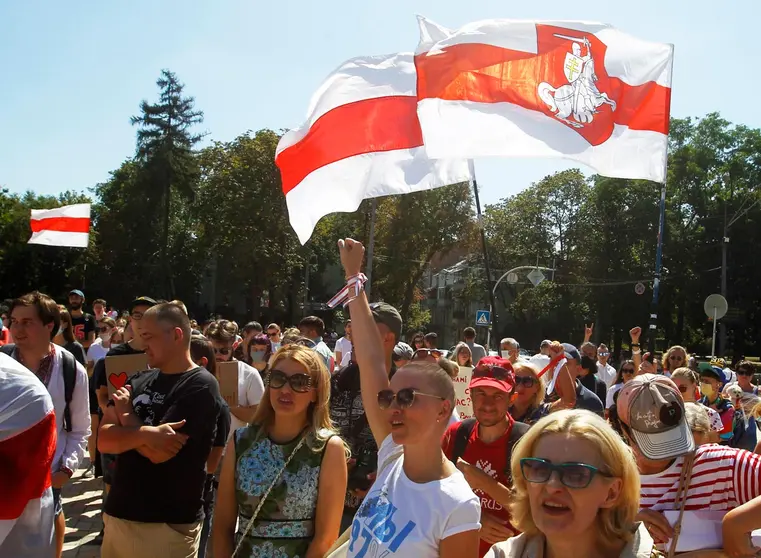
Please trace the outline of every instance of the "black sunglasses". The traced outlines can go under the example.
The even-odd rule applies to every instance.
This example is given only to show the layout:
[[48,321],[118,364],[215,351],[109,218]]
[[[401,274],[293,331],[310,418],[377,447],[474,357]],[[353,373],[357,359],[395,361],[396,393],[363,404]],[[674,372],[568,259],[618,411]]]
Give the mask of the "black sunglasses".
[[273,368],[268,375],[267,380],[268,386],[272,389],[282,389],[287,383],[293,391],[299,393],[307,393],[312,387],[312,379],[310,375],[303,373],[296,373],[289,376],[282,371]]
[[738,376],[739,375],[746,376],[753,376],[754,374],[755,373],[751,370],[745,369],[741,369],[737,371]]
[[270,338],[277,336],[280,333],[278,332],[268,332],[267,335]]
[[102,327],[98,327],[98,331],[102,333],[109,331],[110,327],[108,326],[100,326]]
[[227,348],[213,348],[214,355],[215,354],[220,354],[224,356],[228,355],[231,351],[231,349]]
[[513,376],[513,372],[499,366],[477,366],[473,371],[472,378],[489,377],[501,381],[509,381]]
[[379,391],[377,395],[377,399],[380,409],[385,410],[389,408],[395,400],[400,409],[406,409],[412,406],[417,395],[431,397],[442,400],[446,399],[443,397],[418,391],[413,388],[404,388],[395,393],[389,389]]
[[681,361],[685,359],[684,358],[682,355],[670,355],[669,358],[669,360],[677,360]]
[[515,383],[516,387],[522,384],[524,386],[527,388],[531,388],[538,383],[536,379],[530,376],[521,377],[515,376]]
[[527,482],[544,484],[549,481],[554,471],[557,471],[561,483],[565,486],[572,489],[582,489],[588,487],[593,480],[594,476],[598,474],[605,477],[610,477],[610,475],[604,473],[597,468],[587,464],[570,462],[556,465],[545,459],[533,458],[522,458],[520,461],[521,471],[524,478]]
[[624,368],[621,370],[622,374],[632,374],[634,373],[634,369],[632,368]]

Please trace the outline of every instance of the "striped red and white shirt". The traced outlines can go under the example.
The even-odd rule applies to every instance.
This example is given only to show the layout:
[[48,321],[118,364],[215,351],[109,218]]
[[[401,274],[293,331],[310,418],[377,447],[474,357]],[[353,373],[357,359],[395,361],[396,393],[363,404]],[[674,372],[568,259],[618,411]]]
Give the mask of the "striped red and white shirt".
[[[685,506],[685,510],[730,510],[761,495],[761,456],[742,450],[714,444],[699,446],[697,450]],[[684,460],[683,456],[676,459],[672,465],[661,473],[649,475],[641,475],[641,509],[666,510],[678,510],[675,501]]]

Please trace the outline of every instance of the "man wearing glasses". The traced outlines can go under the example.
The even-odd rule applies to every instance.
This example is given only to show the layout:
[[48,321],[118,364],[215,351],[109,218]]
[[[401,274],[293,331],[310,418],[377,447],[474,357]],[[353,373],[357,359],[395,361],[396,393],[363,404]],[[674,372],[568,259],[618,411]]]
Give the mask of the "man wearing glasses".
[[280,326],[276,323],[270,323],[267,327],[267,335],[270,341],[273,354],[275,352],[281,347],[282,343],[281,331]]
[[608,363],[610,356],[610,351],[607,345],[601,343],[597,349],[597,368],[598,376],[606,385],[607,389],[610,389],[615,383],[617,375],[616,369]]

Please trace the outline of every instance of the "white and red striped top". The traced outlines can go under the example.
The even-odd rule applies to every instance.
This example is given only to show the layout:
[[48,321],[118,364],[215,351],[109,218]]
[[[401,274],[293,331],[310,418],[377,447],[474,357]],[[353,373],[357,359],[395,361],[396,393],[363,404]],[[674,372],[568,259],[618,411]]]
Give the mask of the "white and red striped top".
[[[761,456],[742,450],[714,444],[698,446],[684,510],[730,510],[761,495]],[[641,475],[641,495],[640,508],[658,511],[679,509],[675,503],[684,457],[679,457],[670,467],[661,473],[650,475]]]

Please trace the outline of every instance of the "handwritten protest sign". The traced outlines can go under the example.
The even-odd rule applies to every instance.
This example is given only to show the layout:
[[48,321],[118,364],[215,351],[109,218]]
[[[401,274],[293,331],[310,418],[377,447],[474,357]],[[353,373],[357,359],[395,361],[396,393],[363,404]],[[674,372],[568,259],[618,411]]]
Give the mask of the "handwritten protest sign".
[[138,354],[111,356],[105,358],[105,365],[107,384],[109,397],[112,397],[117,390],[125,385],[129,378],[137,372],[149,369],[148,366],[147,356],[143,353]]
[[238,405],[238,361],[217,363],[217,377],[220,388],[220,394],[230,408]]
[[472,367],[459,366],[459,375],[453,380],[456,398],[456,405],[460,420],[471,418],[473,414],[472,404],[469,387],[473,371]]

